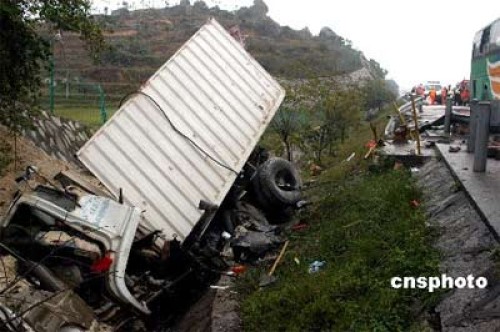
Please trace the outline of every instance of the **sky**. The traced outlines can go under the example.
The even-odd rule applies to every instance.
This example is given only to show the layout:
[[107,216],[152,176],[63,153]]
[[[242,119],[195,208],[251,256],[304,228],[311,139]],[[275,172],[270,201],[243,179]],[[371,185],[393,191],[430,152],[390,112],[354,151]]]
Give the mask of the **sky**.
[[[402,89],[408,89],[417,84],[437,80],[444,84],[454,84],[463,79],[469,77],[470,69],[470,58],[473,36],[479,30],[500,17],[500,0],[453,1],[447,0],[421,1],[395,0],[310,0],[306,1],[294,0],[264,0],[269,8],[269,16],[280,24],[297,29],[308,27],[313,34],[317,34],[322,27],[328,26],[339,35],[352,41],[355,48],[363,51],[366,57],[375,59],[389,72],[387,77],[396,80]],[[208,5],[218,4],[221,8],[232,10],[253,4],[253,0],[205,0]],[[162,6],[179,3],[174,0],[127,0],[137,8],[144,6]],[[113,9],[123,2],[116,0],[93,0],[97,9],[106,6]]]

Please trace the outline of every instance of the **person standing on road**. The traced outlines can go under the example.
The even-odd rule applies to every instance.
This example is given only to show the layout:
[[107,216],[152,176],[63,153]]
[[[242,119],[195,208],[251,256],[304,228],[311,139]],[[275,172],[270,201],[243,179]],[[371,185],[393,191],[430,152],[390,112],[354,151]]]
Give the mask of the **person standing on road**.
[[454,90],[454,105],[459,106],[461,105],[461,93],[459,85],[457,85]]
[[419,96],[423,96],[424,94],[424,88],[422,84],[419,84],[416,89],[416,94]]
[[429,95],[430,105],[434,105],[436,98],[436,91],[434,87],[432,87],[429,93]]
[[446,105],[448,91],[446,87],[447,86],[443,86],[441,90],[441,105]]

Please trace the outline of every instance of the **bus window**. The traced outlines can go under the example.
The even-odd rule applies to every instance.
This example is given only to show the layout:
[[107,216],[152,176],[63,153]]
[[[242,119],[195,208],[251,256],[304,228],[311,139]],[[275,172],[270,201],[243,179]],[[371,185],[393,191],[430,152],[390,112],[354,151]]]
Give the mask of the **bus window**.
[[490,32],[491,26],[488,26],[490,27],[485,28],[482,35],[481,40],[480,48],[479,50],[480,54],[483,54],[488,51],[488,48],[490,40]]
[[475,34],[473,42],[473,47],[472,56],[475,57],[479,56],[479,49],[482,33],[482,31],[480,31]]
[[491,37],[490,35],[491,46],[498,48],[500,48],[500,20],[497,20],[491,27],[491,33],[490,31]]

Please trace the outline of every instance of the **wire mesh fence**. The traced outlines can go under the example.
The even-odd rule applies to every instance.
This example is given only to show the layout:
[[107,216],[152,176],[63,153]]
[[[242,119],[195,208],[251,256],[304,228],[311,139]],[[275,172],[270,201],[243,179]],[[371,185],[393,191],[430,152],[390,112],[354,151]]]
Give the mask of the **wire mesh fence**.
[[122,98],[130,91],[134,91],[137,88],[131,84],[98,83],[86,82],[79,82],[67,80],[54,80],[51,87],[51,81],[47,79],[42,88],[39,106],[44,110],[56,116],[81,122],[81,123],[93,128],[98,128],[108,120],[116,111]]

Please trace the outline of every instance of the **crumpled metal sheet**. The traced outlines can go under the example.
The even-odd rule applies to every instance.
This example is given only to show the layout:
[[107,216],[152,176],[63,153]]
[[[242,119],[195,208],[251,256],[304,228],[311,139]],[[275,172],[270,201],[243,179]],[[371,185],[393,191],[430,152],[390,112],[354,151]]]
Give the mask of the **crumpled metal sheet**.
[[[80,326],[87,330],[91,327],[94,317],[93,311],[80,297],[71,290],[67,290],[56,295],[49,300],[37,306],[28,312],[24,317],[25,321],[37,332],[50,332],[57,331],[65,325],[71,325]],[[37,292],[35,296],[25,303],[27,307],[42,300],[53,294],[49,292]]]
[[242,253],[246,253],[250,255],[243,255],[245,256],[262,257],[268,252],[278,247],[285,239],[279,235],[278,227],[267,225],[251,225],[251,227],[238,226],[235,231],[235,236],[231,239],[230,243],[236,256],[241,256]]

